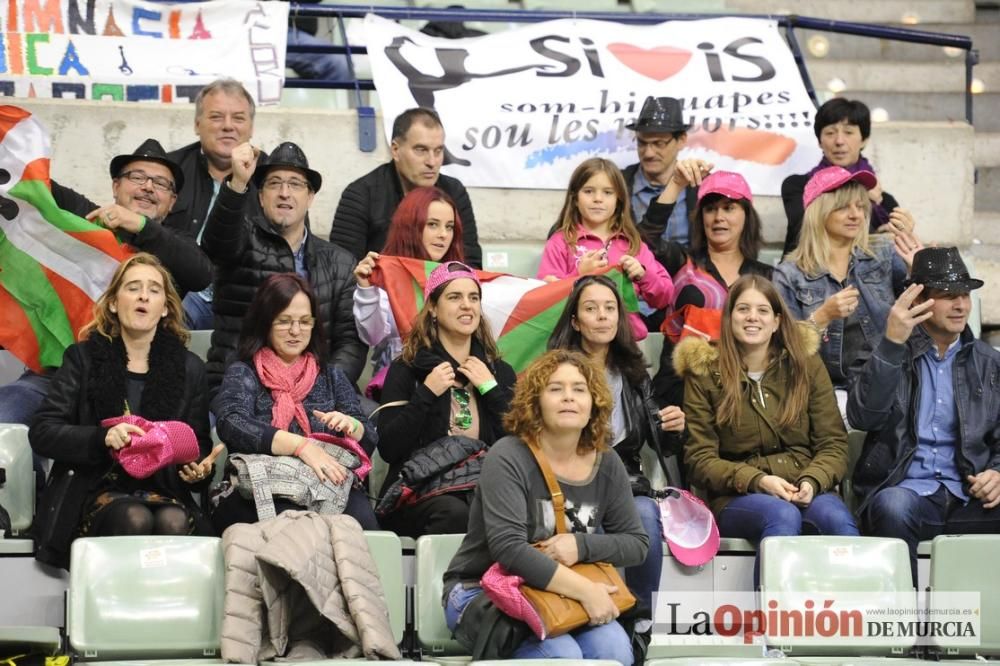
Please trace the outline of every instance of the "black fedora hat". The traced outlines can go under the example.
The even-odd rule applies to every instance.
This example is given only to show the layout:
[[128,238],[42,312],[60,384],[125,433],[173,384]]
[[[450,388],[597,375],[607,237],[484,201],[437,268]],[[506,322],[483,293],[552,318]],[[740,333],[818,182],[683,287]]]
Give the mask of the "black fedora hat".
[[683,111],[680,101],[671,97],[655,97],[649,96],[645,100],[637,120],[628,124],[625,128],[638,132],[657,132],[670,133],[687,131],[689,126],[683,119]]
[[134,161],[142,160],[162,164],[170,170],[175,184],[174,193],[180,192],[184,183],[184,177],[180,166],[169,158],[160,143],[154,139],[147,139],[131,154],[118,155],[111,160],[109,170],[112,178],[118,178],[126,165]]
[[292,142],[283,142],[277,146],[271,154],[256,167],[253,177],[254,184],[260,189],[267,174],[273,168],[291,168],[304,171],[311,188],[314,193],[319,191],[322,183],[322,177],[318,172],[309,168],[308,161],[304,153],[298,145]]
[[916,283],[923,285],[925,289],[935,289],[954,292],[965,292],[980,288],[984,285],[983,281],[971,277],[957,247],[931,247],[919,250],[914,256],[912,269],[908,284]]

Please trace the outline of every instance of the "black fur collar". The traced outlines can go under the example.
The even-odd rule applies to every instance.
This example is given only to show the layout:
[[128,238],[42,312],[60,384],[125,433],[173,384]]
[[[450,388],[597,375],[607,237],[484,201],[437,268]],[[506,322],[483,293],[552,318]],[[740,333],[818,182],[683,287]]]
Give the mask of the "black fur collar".
[[[149,369],[143,389],[141,403],[141,416],[151,421],[176,419],[185,388],[186,370],[186,350],[181,340],[165,329],[159,328],[154,338],[149,355]],[[88,381],[95,411],[99,419],[121,416],[125,411],[127,355],[121,336],[110,341],[94,332],[86,342],[91,358],[91,365]]]

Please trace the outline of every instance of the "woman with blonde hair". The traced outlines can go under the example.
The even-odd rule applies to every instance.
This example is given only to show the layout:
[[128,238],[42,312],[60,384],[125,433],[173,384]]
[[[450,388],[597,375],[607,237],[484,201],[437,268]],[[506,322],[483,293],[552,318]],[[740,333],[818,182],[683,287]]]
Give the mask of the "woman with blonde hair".
[[[431,447],[445,447],[438,461],[462,448],[471,457],[506,434],[501,420],[508,407],[516,377],[512,367],[501,359],[487,321],[482,316],[480,282],[475,272],[463,263],[452,261],[437,266],[428,277],[424,289],[425,304],[405,341],[402,355],[390,365],[381,397],[383,407],[378,416],[379,452],[390,468],[380,494],[384,497],[395,486],[404,465]],[[438,476],[458,467],[464,471],[450,477],[451,485],[437,487],[430,497],[379,511],[382,527],[415,538],[425,534],[465,532],[471,498],[472,466],[456,458],[450,468],[434,470]]]
[[[614,163],[600,158],[592,158],[581,163],[572,174],[555,232],[546,243],[537,276],[541,279],[555,279],[592,274],[610,265],[617,265],[634,282],[637,295],[654,309],[662,309],[670,305],[674,290],[671,277],[645,244],[632,220],[630,200],[622,173]],[[644,340],[648,332],[640,316],[630,312],[629,319],[636,340]]]
[[684,409],[690,436],[684,454],[690,482],[706,491],[722,536],[748,539],[756,543],[768,536],[805,534],[858,535],[855,520],[834,489],[847,471],[847,439],[827,372],[817,354],[818,338],[812,327],[795,321],[773,284],[761,276],[743,276],[732,285],[723,313],[720,341],[711,343],[693,335],[679,343],[674,356],[677,372],[686,378]]
[[37,556],[42,561],[67,567],[70,543],[77,537],[140,534],[212,534],[191,494],[205,489],[211,478],[212,458],[180,466],[169,465],[145,479],[133,478],[117,463],[111,453],[129,446],[134,438],[146,435],[140,427],[123,422],[108,428],[101,425],[102,420],[127,415],[141,416],[150,421],[182,421],[193,428],[202,458],[211,451],[205,368],[203,362],[184,347],[189,336],[184,327],[182,305],[169,274],[155,256],[141,252],[122,262],[102,296],[95,303],[94,320],[80,332],[81,341],[69,347],[28,435],[34,452],[54,461],[37,519]]
[[[912,228],[912,217],[900,208],[890,220],[891,234],[869,235],[870,200],[867,191],[877,183],[873,174],[863,170],[852,173],[840,167],[832,166],[816,172],[806,185],[804,197],[805,213],[798,247],[774,271],[774,282],[794,318],[809,321],[821,334],[820,352],[836,389],[846,390],[851,369],[864,364],[884,332],[889,310],[903,286],[913,255],[922,245],[907,227]],[[838,395],[843,409],[847,393]],[[902,223],[900,215],[908,217],[907,224]]]
[[[608,587],[594,583],[569,568],[578,562],[608,562],[617,567],[637,566],[645,559],[649,542],[631,498],[628,476],[621,458],[609,450],[612,398],[602,370],[579,351],[551,350],[534,361],[523,374],[505,421],[511,435],[496,443],[487,455],[471,507],[466,536],[444,575],[444,598],[446,622],[453,631],[466,607],[483,592],[479,584],[484,572],[496,562],[528,584],[581,602],[591,621],[576,631],[553,638],[529,637],[508,656],[519,659],[561,658],[614,660],[626,666],[634,662],[629,636],[616,620],[619,614]],[[550,468],[564,496],[565,530],[556,530],[551,494],[535,455],[539,455]]]

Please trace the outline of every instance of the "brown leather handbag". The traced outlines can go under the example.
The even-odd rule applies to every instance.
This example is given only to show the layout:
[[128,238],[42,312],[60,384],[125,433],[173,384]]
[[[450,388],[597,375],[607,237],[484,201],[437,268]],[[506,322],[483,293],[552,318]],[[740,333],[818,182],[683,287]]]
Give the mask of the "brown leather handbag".
[[[537,611],[544,625],[546,637],[554,637],[567,633],[585,625],[591,620],[580,602],[556,593],[539,589],[523,584],[520,591]],[[616,586],[618,591],[610,596],[621,613],[634,606],[636,601],[616,568],[608,562],[597,563],[577,563],[570,569],[595,583]],[[567,533],[564,506],[564,496],[547,461],[539,448],[528,445],[540,468],[552,498],[557,534]]]

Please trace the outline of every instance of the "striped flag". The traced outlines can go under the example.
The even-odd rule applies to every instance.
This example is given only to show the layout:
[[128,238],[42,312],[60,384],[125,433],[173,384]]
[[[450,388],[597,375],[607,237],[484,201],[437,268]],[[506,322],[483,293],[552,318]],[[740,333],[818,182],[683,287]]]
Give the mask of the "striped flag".
[[93,305],[107,287],[119,263],[131,253],[111,232],[57,207],[52,195],[49,171],[50,142],[46,131],[30,112],[15,106],[0,106],[0,344],[34,370],[61,365],[63,352],[76,338],[76,334],[92,317]]
[[[519,373],[546,349],[549,338],[563,310],[576,278],[568,278],[548,283],[543,281],[490,272],[476,271],[482,285],[482,313],[489,323],[503,358]],[[394,318],[404,339],[423,306],[423,286],[431,271],[440,264],[434,262],[382,255],[378,261],[370,281],[387,292]],[[610,267],[605,274],[617,284],[628,312],[638,312],[638,303],[632,281],[616,267]]]

